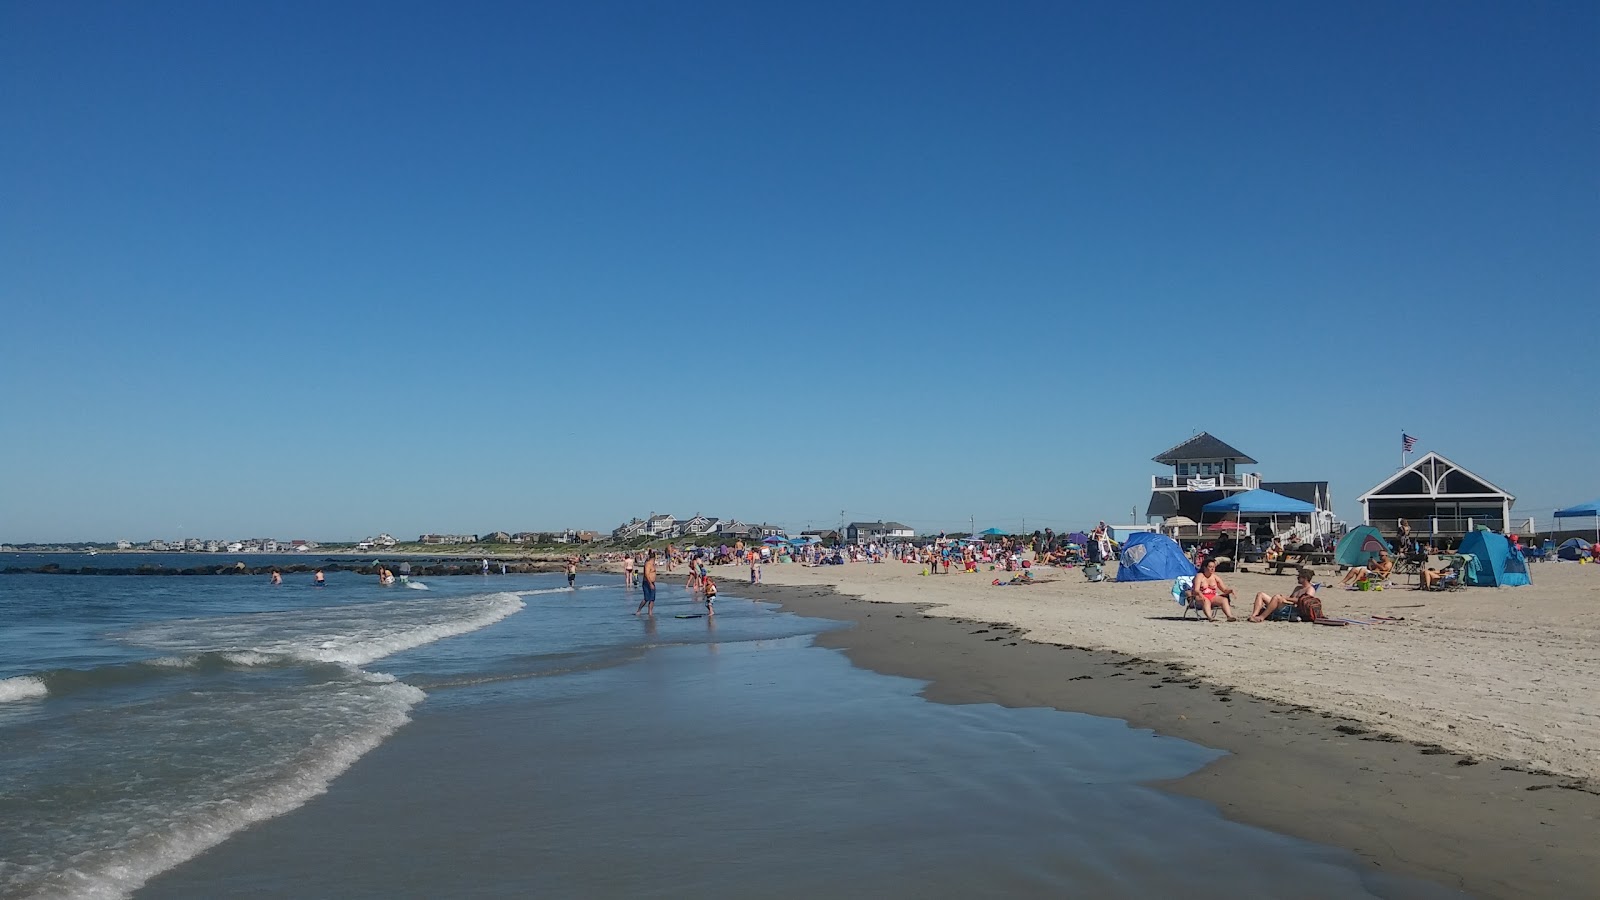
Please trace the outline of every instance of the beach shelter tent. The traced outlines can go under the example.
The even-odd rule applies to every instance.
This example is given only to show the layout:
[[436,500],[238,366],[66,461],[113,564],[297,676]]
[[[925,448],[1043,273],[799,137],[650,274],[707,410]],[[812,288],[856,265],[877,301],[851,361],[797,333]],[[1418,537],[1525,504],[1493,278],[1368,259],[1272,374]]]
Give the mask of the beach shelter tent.
[[1572,518],[1582,518],[1595,517],[1596,541],[1600,543],[1600,498],[1588,503],[1555,511],[1554,515],[1555,519]]
[[1201,511],[1208,513],[1236,513],[1240,515],[1310,515],[1316,513],[1316,507],[1310,503],[1262,489],[1256,489],[1236,494],[1205,504]]
[[1008,536],[1009,532],[996,528],[992,527],[979,532],[980,535],[989,536]]
[[1562,543],[1558,549],[1557,554],[1560,559],[1571,561],[1581,560],[1586,555],[1592,552],[1592,544],[1580,538],[1572,538]]
[[1184,554],[1177,543],[1167,536],[1150,532],[1139,532],[1131,535],[1123,546],[1116,578],[1117,582],[1168,580],[1197,574],[1197,570]]
[[1459,553],[1475,555],[1478,563],[1476,571],[1463,578],[1463,583],[1474,586],[1521,586],[1530,584],[1526,562],[1520,551],[1513,548],[1509,540],[1501,534],[1475,530],[1464,537],[1459,547]]
[[1335,559],[1338,564],[1353,567],[1366,565],[1377,557],[1378,552],[1393,549],[1374,526],[1364,525],[1352,529],[1337,544],[1335,550]]

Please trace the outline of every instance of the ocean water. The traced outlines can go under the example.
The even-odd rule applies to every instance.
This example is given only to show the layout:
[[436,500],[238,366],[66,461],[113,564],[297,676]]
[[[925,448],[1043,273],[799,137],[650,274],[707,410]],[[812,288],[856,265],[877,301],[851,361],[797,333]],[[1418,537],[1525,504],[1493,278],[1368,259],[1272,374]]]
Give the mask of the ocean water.
[[341,572],[319,590],[303,575],[277,588],[246,577],[0,575],[0,897],[323,896],[965,896],[997,892],[1025,896],[1452,896],[1433,886],[1391,879],[1364,868],[1351,854],[1224,821],[1208,805],[1143,786],[1203,767],[1218,752],[1095,717],[1048,711],[935,705],[918,697],[919,682],[864,672],[811,640],[830,624],[738,598],[728,582],[714,618],[677,618],[703,612],[679,586],[664,587],[654,620],[630,616],[637,599],[614,576],[584,575],[576,592],[555,575],[440,578],[408,589]]

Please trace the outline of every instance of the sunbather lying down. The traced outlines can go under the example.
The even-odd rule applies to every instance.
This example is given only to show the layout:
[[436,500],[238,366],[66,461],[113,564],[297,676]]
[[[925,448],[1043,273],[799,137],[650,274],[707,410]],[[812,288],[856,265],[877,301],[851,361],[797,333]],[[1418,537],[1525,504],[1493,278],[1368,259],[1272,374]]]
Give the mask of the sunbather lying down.
[[1003,586],[1007,585],[1028,584],[1032,584],[1036,583],[1030,572],[1025,572],[1006,581],[995,579],[993,585]]

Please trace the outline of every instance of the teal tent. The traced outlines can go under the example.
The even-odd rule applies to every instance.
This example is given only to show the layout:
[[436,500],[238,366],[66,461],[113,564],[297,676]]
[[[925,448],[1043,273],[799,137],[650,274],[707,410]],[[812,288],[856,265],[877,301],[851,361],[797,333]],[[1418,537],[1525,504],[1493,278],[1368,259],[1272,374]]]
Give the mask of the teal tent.
[[1377,557],[1379,551],[1388,551],[1393,549],[1374,526],[1364,525],[1353,529],[1340,539],[1335,549],[1335,558],[1338,564],[1351,567],[1366,565]]
[[1478,564],[1475,571],[1463,579],[1467,585],[1495,587],[1523,586],[1531,584],[1525,559],[1520,551],[1514,548],[1506,537],[1498,533],[1474,530],[1462,539],[1458,552],[1475,556]]

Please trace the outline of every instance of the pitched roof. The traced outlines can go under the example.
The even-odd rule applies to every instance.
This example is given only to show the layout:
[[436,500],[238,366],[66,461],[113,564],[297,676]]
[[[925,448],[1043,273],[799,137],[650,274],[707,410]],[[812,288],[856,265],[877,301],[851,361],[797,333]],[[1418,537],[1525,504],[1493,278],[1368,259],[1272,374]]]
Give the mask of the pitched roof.
[[[1503,497],[1514,502],[1515,497],[1484,478],[1435,452],[1430,451],[1414,462],[1396,472],[1356,499],[1360,502],[1392,495],[1383,493],[1386,489],[1412,474],[1421,481],[1426,490],[1422,492],[1409,491],[1395,492],[1392,496],[1457,496],[1486,495]],[[1484,491],[1446,491],[1446,481],[1449,476],[1458,473],[1488,489]]]
[[1256,464],[1257,460],[1250,458],[1240,451],[1206,432],[1202,432],[1155,457],[1153,461],[1164,464],[1174,464],[1181,461],[1216,459],[1229,459],[1248,464]]
[[[1262,482],[1259,488],[1326,508],[1331,505],[1327,481],[1283,481],[1281,482]],[[1321,499],[1319,504],[1319,494]]]

